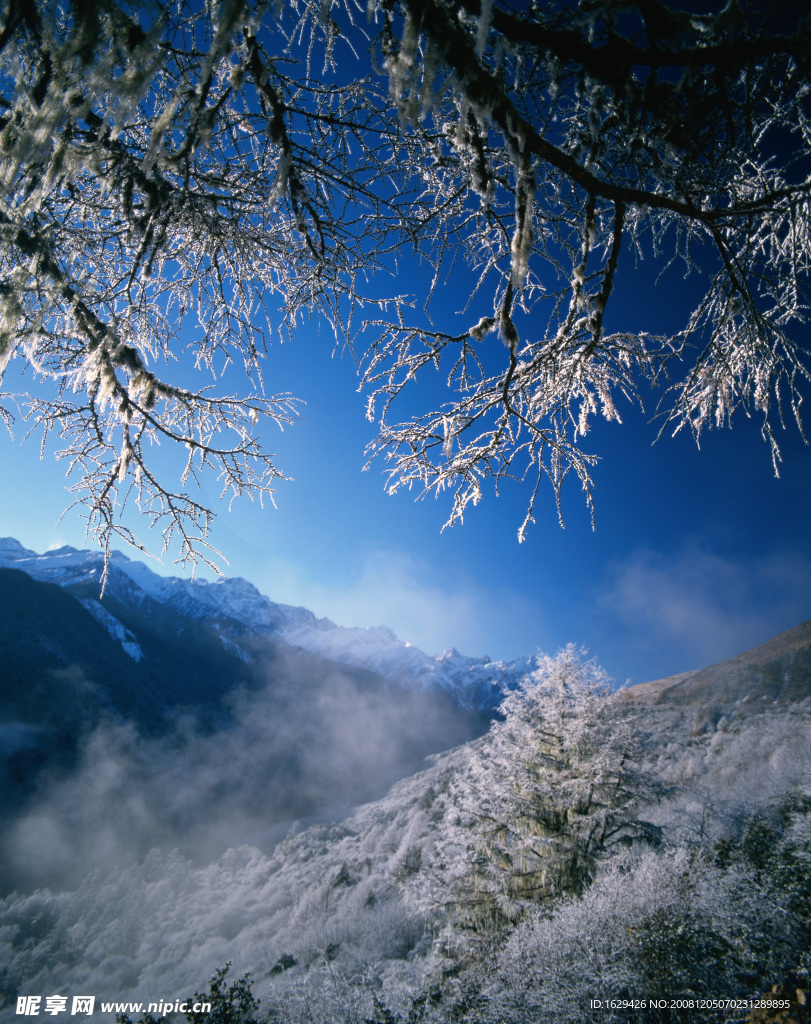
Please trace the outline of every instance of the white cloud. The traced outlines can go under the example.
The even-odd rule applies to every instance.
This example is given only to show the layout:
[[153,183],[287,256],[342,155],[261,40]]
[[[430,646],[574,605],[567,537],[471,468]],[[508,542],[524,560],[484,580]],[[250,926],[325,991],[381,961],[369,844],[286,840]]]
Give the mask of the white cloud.
[[255,583],[273,599],[303,606],[344,626],[389,626],[400,638],[432,654],[453,646],[465,654],[513,657],[556,646],[546,626],[540,604],[506,587],[495,590],[481,586],[463,573],[444,579],[427,561],[401,552],[379,549],[366,552],[352,579],[328,584],[313,579],[302,568],[275,558]]
[[786,550],[748,558],[731,559],[693,543],[668,554],[642,549],[611,565],[606,574],[606,584],[598,600],[603,614],[620,623],[631,647],[638,653],[659,651],[664,662],[671,659],[673,672],[702,667],[744,651],[797,624],[811,614],[811,565],[807,556]]

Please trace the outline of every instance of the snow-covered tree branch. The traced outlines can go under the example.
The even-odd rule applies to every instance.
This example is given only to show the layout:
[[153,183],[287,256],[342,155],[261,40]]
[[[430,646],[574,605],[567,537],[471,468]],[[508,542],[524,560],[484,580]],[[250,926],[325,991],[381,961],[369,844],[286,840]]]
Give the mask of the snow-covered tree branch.
[[[269,342],[313,315],[330,323],[339,345],[355,345],[379,436],[368,453],[386,462],[391,486],[453,491],[452,522],[483,496],[485,484],[519,476],[529,487],[526,529],[545,478],[559,503],[563,480],[573,473],[591,502],[591,454],[582,441],[595,414],[619,421],[622,401],[641,404],[650,386],[659,386],[662,429],[701,431],[727,424],[736,411],[759,417],[777,467],[775,424],[800,415],[808,378],[809,179],[809,23],[776,27],[754,8],[732,3],[717,14],[689,15],[662,3],[513,4],[480,0],[372,0],[364,11],[351,0],[262,2],[33,4],[7,0],[0,28],[0,370],[18,356],[32,367],[36,392],[17,403],[48,434],[60,435],[90,527],[105,546],[122,527],[119,513],[128,495],[183,543],[182,558],[204,553],[212,512],[187,491],[199,472],[214,470],[225,494],[270,494],[280,472],[259,431],[263,422],[286,425],[297,415],[294,397],[275,393],[262,377]],[[670,333],[643,333],[616,322],[611,302],[617,278],[643,257],[679,267],[704,283],[697,300]],[[423,296],[381,295],[380,276],[417,257],[429,268]],[[402,390],[439,368],[447,381],[446,399],[415,412]],[[179,487],[149,453],[162,440],[187,451]],[[457,272],[466,275],[471,299],[458,313],[441,302],[444,282]],[[216,383],[232,362],[246,370],[248,388],[223,396]]]

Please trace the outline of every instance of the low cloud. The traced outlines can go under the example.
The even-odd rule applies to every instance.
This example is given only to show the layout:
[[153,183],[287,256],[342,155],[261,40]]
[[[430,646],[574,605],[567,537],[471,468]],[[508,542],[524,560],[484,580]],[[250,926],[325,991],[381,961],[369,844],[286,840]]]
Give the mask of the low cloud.
[[805,620],[811,613],[811,597],[807,580],[811,579],[811,563],[806,556],[788,550],[740,559],[728,558],[693,544],[678,551],[665,554],[642,549],[611,565],[606,574],[606,583],[598,599],[601,613],[621,627],[633,657],[642,655],[663,665],[661,675],[697,668],[734,656]]
[[494,658],[511,658],[540,649],[555,649],[561,641],[549,631],[540,602],[534,602],[508,587],[484,588],[462,571],[452,579],[444,578],[424,559],[388,550],[373,550],[366,554],[354,578],[330,585],[314,581],[293,565],[275,560],[265,582],[259,582],[260,589],[277,599],[305,606],[343,626],[388,626],[402,639],[433,655],[452,646],[469,655],[488,655]]
[[[329,809],[338,817],[349,804],[377,796],[425,756],[473,736],[478,724],[436,696],[402,690],[358,669],[336,667],[314,656],[279,653],[264,689],[236,688],[226,698],[231,717],[218,728],[202,727],[192,714],[185,714],[168,735],[146,739],[131,722],[104,721],[82,739],[75,765],[54,764],[41,775],[38,794],[8,816],[0,843],[0,889],[73,888],[91,871],[108,872],[139,861],[153,848],[176,849],[202,864],[247,840],[272,846],[293,820]],[[39,743],[37,731],[6,728],[0,737],[6,744]]]

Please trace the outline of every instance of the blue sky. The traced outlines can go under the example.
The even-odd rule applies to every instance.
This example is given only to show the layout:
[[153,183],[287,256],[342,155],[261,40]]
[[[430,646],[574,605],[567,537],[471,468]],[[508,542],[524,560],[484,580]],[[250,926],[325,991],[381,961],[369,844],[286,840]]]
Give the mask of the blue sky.
[[[279,484],[276,509],[242,500],[220,510],[211,540],[228,561],[228,573],[247,577],[275,601],[303,605],[344,625],[385,625],[431,654],[451,645],[468,654],[507,658],[573,642],[585,645],[617,680],[645,681],[729,657],[811,617],[811,452],[792,426],[784,433],[782,477],[776,480],[757,423],[740,418],[735,428],[704,435],[701,452],[685,433],[653,443],[658,430],[647,414],[620,404],[623,425],[595,422],[588,440],[601,461],[595,471],[596,531],[592,528],[578,483],[572,480],[562,496],[566,530],[560,528],[550,489],[546,491],[524,545],[515,536],[525,514],[526,492],[517,485],[471,509],[463,525],[441,531],[450,510],[450,497],[415,502],[415,493],[385,494],[381,465],[363,473],[365,445],[373,438],[352,360],[334,355],[332,334],[305,323],[292,342],[271,348],[266,377],[270,392],[291,391],[306,401],[300,422],[283,433],[265,427],[266,443],[292,482]],[[17,423],[15,442],[0,434],[0,531],[35,549],[84,544],[83,522],[76,509],[58,521],[68,502],[64,464],[40,458],[37,437],[19,447],[25,427]],[[684,321],[697,280],[682,278],[676,267],[655,287],[656,263],[627,261],[620,266],[606,328],[662,330]],[[440,308],[459,309],[466,304],[463,279],[436,296]],[[399,291],[423,292],[427,275],[413,269],[389,285]],[[161,538],[147,536],[143,522],[137,526],[149,548],[160,552]],[[203,498],[217,503],[216,482],[207,482]],[[169,554],[161,571],[178,573]],[[494,333],[486,344],[502,346]]]
[[[518,486],[487,498],[469,513],[464,524],[442,531],[450,499],[415,501],[414,493],[385,494],[381,465],[363,473],[364,445],[373,437],[351,359],[332,355],[332,338],[305,327],[293,342],[271,349],[268,372],[270,390],[293,390],[306,401],[301,422],[283,432],[266,428],[267,443],[292,481],[278,486],[276,509],[242,500],[220,509],[212,540],[229,561],[228,573],[247,577],[275,601],[303,605],[344,625],[384,625],[433,654],[452,645],[465,653],[506,658],[575,641],[586,646],[618,681],[655,678],[729,657],[811,616],[811,542],[807,525],[811,494],[811,452],[793,428],[785,432],[782,476],[776,480],[756,423],[741,418],[735,429],[705,435],[700,452],[690,436],[664,437],[654,445],[656,428],[645,414],[624,407],[622,425],[596,422],[588,439],[601,460],[595,472],[596,528],[593,532],[578,484],[564,490],[565,531],[560,529],[550,491],[524,544],[516,542],[527,494]],[[56,524],[68,501],[63,464],[41,459],[36,438],[20,447],[21,423],[15,443],[2,437],[3,485],[0,494],[0,530],[39,551],[66,543],[83,546],[83,524],[76,510]],[[613,313],[617,320],[647,319],[630,286]],[[678,287],[651,297],[651,309],[677,303]],[[216,485],[210,481],[203,494],[216,503]],[[178,572],[167,556],[160,571]],[[160,537],[143,536],[159,552]]]

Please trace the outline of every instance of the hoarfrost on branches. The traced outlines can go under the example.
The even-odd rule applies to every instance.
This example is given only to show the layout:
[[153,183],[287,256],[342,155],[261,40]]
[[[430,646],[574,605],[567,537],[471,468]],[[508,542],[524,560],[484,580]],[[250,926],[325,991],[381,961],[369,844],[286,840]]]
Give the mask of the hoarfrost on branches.
[[[780,977],[802,947],[782,893],[773,889],[749,869],[721,870],[709,860],[677,849],[663,854],[648,853],[633,865],[615,865],[580,897],[560,900],[551,913],[532,913],[514,930],[498,955],[497,979],[490,989],[489,1020],[581,1021],[589,1000],[604,999],[603,1017],[608,1021],[627,1019],[627,1010],[613,1007],[610,1000],[652,1000],[663,992],[678,992],[681,998],[699,1000],[709,988],[716,998],[740,998],[752,978]],[[659,1020],[656,1010],[639,1010],[639,1020]],[[697,1015],[693,1009],[675,1018],[694,1020]]]
[[[621,402],[641,404],[649,387],[659,387],[662,430],[689,429],[697,439],[738,412],[759,417],[776,469],[780,458],[774,427],[791,417],[802,430],[801,395],[809,376],[809,22],[778,31],[762,11],[732,3],[716,14],[691,15],[659,2],[618,6],[603,0],[572,8],[500,0],[373,0],[363,12],[349,0],[294,0],[284,6],[245,0],[203,6],[93,2],[75,8],[7,0],[0,29],[0,369],[16,355],[27,361],[39,383],[23,409],[47,434],[60,434],[90,528],[108,546],[115,533],[137,541],[121,524],[120,510],[129,493],[168,537],[179,533],[186,559],[204,552],[213,512],[192,497],[188,486],[206,469],[218,475],[224,494],[270,495],[281,473],[257,430],[268,419],[282,427],[296,417],[296,403],[261,378],[267,346],[274,332],[292,332],[305,316],[331,323],[339,344],[355,345],[372,419],[379,419],[369,458],[382,457],[391,487],[453,493],[450,523],[495,482],[524,479],[530,491],[521,537],[534,516],[541,481],[550,481],[560,514],[561,487],[569,474],[579,481],[590,507],[594,457],[583,445],[591,419],[620,419]],[[702,286],[681,326],[662,336],[624,328],[613,321],[614,278],[636,258],[680,268]],[[374,279],[417,257],[429,270],[423,312],[412,295],[381,298]],[[248,392],[174,383],[163,362],[182,357],[182,383],[192,385],[191,365],[217,376],[231,363],[245,367]],[[447,399],[401,418],[403,388],[439,367],[447,381]],[[187,453],[179,490],[149,456],[153,442],[177,443]],[[467,275],[470,301],[456,314],[436,302],[449,276]]]
[[639,767],[639,738],[627,706],[616,698],[602,669],[570,645],[553,657],[539,654],[536,670],[499,707],[504,720],[495,722],[453,784],[455,813],[445,830],[427,882],[421,878],[417,899],[425,913],[444,905],[450,920],[483,935],[521,917],[530,905],[583,889],[594,876],[598,860],[613,851],[657,841],[659,831],[637,817],[642,803],[656,798],[657,786]]

